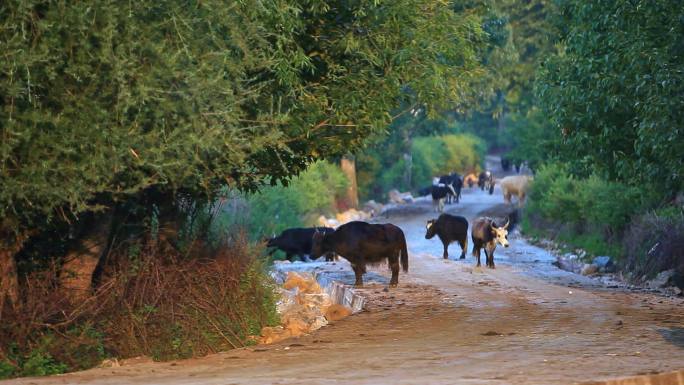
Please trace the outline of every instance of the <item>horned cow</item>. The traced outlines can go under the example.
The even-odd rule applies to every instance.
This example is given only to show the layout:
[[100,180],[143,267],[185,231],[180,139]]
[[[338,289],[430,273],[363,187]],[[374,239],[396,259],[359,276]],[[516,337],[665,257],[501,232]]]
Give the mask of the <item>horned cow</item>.
[[471,235],[473,243],[472,253],[477,259],[477,267],[481,266],[480,259],[480,250],[484,247],[486,258],[486,263],[488,267],[495,268],[494,259],[494,251],[498,243],[505,247],[510,246],[507,238],[508,232],[507,230],[510,222],[508,219],[505,225],[499,227],[491,217],[480,217],[474,221]]

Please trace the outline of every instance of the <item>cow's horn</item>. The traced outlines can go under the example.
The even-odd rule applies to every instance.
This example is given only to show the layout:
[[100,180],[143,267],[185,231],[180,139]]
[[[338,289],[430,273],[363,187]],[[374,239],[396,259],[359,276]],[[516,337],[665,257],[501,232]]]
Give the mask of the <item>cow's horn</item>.
[[509,225],[510,221],[510,217],[507,217],[507,221],[505,225],[504,224],[503,229],[507,229]]

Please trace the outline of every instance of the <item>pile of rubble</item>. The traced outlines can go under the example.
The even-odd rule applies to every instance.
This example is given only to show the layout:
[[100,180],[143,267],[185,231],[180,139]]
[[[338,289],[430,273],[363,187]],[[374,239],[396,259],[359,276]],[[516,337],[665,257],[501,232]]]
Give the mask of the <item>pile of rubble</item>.
[[415,200],[410,192],[406,192],[402,193],[395,189],[391,189],[388,194],[390,203],[398,204],[402,204],[411,203]]
[[336,214],[335,218],[328,218],[322,215],[318,219],[318,225],[326,227],[330,227],[335,228],[343,224],[353,221],[366,221],[372,217],[372,214],[373,213],[361,210],[357,210],[352,208],[348,210],[341,213]]
[[395,189],[391,189],[388,194],[389,202],[385,205],[372,200],[367,201],[360,210],[352,208],[340,213],[336,214],[334,218],[329,218],[322,215],[318,218],[318,225],[326,227],[336,228],[343,224],[353,221],[366,221],[378,215],[382,214],[388,209],[394,208],[398,205],[404,205],[416,201],[410,192],[400,192]]
[[299,273],[290,271],[280,290],[280,300],[277,306],[277,311],[280,315],[282,325],[274,327],[263,327],[258,343],[268,344],[292,337],[296,337],[310,333],[326,325],[330,322],[339,320],[352,314],[352,310],[345,306],[332,303],[330,296],[325,293],[312,274],[306,273]]

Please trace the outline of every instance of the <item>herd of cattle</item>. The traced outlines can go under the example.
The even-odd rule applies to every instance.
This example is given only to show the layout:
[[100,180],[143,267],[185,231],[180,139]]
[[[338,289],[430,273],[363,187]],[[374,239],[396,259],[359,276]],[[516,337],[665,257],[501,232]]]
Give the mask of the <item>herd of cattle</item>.
[[[362,286],[366,265],[374,265],[387,261],[392,273],[390,286],[397,286],[400,267],[407,273],[409,263],[405,236],[400,228],[392,224],[372,224],[360,221],[354,221],[342,225],[335,229],[325,227],[297,228],[288,229],[267,241],[267,247],[271,248],[271,253],[277,250],[282,250],[291,262],[295,255],[302,259],[306,256],[317,259],[324,255],[327,261],[331,261],[338,255],[349,261],[355,274],[355,285]],[[508,247],[508,236],[509,219],[501,226],[489,217],[481,217],[473,220],[471,232],[472,253],[480,267],[480,255],[483,248],[486,256],[486,265],[490,268],[495,268],[494,253],[497,244]],[[461,251],[460,259],[464,259],[468,245],[467,237],[469,224],[465,217],[442,213],[438,218],[427,221],[425,239],[431,239],[436,235],[443,244],[443,258],[448,259],[448,246],[455,241],[460,245]],[[441,213],[445,201],[459,202],[464,180],[457,174],[453,173],[436,179],[434,185],[419,192],[425,195],[431,194]],[[506,202],[510,203],[511,196],[517,196],[519,204],[524,201],[531,177],[525,176],[510,176],[499,181]],[[477,178],[478,187],[493,194],[495,180],[491,172],[485,171]]]
[[[431,195],[438,212],[443,212],[444,204],[448,204],[453,202],[458,203],[461,196],[461,191],[465,186],[472,187],[477,183],[478,187],[484,191],[488,191],[490,195],[493,194],[496,182],[493,173],[488,170],[481,172],[478,177],[474,174],[469,174],[463,178],[455,172],[450,174],[434,178],[432,185],[419,190],[420,196]],[[514,195],[518,200],[518,204],[522,205],[524,202],[529,183],[532,179],[532,176],[520,175],[508,176],[499,181],[504,197],[505,203],[511,203],[511,199]]]

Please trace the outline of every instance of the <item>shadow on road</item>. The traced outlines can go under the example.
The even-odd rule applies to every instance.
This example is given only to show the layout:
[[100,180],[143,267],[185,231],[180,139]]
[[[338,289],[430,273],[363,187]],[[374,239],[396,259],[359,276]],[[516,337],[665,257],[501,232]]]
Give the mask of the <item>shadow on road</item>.
[[658,331],[665,340],[676,346],[684,349],[684,327],[674,327],[670,328],[666,328],[658,329]]

